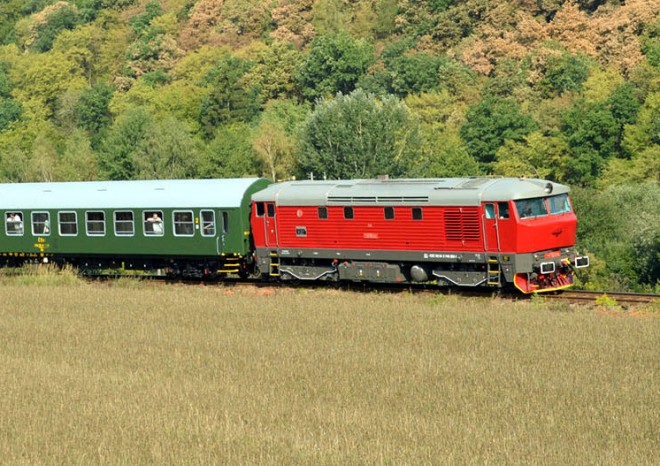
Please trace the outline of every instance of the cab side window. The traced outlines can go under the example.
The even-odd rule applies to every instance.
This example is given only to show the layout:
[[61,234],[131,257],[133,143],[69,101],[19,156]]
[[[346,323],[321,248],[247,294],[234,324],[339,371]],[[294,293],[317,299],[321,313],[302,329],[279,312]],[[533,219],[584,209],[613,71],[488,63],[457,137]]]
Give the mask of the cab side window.
[[6,218],[5,229],[7,236],[23,236],[24,232],[23,221],[23,214],[20,212],[6,212],[5,217]]
[[256,204],[256,216],[259,217],[264,217],[265,215],[265,208],[264,203],[260,202],[259,202],[257,203]]
[[509,207],[508,203],[506,202],[498,202],[498,206],[499,216],[500,219],[508,219],[510,218]]
[[485,207],[485,215],[486,219],[495,219],[495,208],[494,204],[486,204]]

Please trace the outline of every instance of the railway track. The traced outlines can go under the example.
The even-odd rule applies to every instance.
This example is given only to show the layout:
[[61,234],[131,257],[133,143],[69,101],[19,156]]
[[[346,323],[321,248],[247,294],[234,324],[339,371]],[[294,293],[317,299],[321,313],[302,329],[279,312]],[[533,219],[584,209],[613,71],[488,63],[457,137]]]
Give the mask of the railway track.
[[[333,286],[346,290],[354,290],[368,292],[405,293],[436,293],[453,294],[468,297],[489,297],[498,296],[504,299],[530,299],[535,295],[522,295],[517,292],[487,289],[453,288],[438,288],[432,285],[403,285],[389,284],[341,282]],[[575,290],[565,290],[552,293],[542,293],[537,295],[543,299],[553,301],[561,301],[581,305],[594,305],[599,304],[632,307],[650,304],[655,302],[660,303],[660,295],[640,293]],[[316,287],[327,287],[331,285],[312,282],[263,282],[258,279],[243,280],[236,278],[228,278],[217,281],[209,281],[193,278],[173,278],[160,275],[105,275],[86,276],[89,280],[113,280],[119,278],[131,278],[148,281],[155,284],[200,285],[234,287],[293,287],[297,288]]]
[[596,291],[574,290],[569,290],[553,294],[542,295],[545,299],[566,301],[571,303],[584,305],[601,303],[604,304],[611,304],[623,306],[636,306],[660,302],[660,295],[655,294],[617,292]]

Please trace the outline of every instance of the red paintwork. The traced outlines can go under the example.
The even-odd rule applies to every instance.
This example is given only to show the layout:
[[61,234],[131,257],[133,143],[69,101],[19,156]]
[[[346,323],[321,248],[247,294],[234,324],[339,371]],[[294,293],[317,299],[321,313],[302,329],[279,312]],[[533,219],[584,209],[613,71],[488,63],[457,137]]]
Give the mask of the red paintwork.
[[518,219],[516,253],[524,253],[540,251],[565,247],[574,246],[576,239],[577,219],[574,212],[564,214],[552,215],[526,219]]
[[[455,251],[483,251],[483,241],[480,221],[480,208],[474,207],[454,208],[440,207],[423,207],[423,220],[413,220],[411,207],[394,207],[395,219],[385,220],[383,206],[354,206],[354,219],[344,219],[344,211],[342,206],[328,206],[328,219],[318,219],[318,208],[307,206],[301,207],[279,206],[276,213],[277,237],[280,248],[306,248],[329,249],[428,251],[450,250]],[[264,217],[252,216],[255,247],[267,247],[264,233]],[[307,227],[307,237],[296,237],[296,227]],[[445,227],[445,219],[455,226],[448,236]],[[463,219],[469,216],[472,222],[461,220],[457,223],[451,219]]]
[[[256,208],[252,209],[252,230],[256,247],[316,249],[370,250],[431,251],[452,251],[525,253],[556,249],[575,245],[577,221],[575,215],[571,213],[524,219],[519,219],[514,208],[510,206],[511,215],[509,219],[485,219],[483,207],[458,207],[424,206],[422,220],[413,220],[411,206],[394,207],[395,219],[385,220],[383,206],[354,206],[354,219],[344,219],[343,206],[328,206],[328,219],[319,219],[317,206],[277,206],[275,217],[257,217]],[[296,236],[296,227],[306,227],[307,237]]]

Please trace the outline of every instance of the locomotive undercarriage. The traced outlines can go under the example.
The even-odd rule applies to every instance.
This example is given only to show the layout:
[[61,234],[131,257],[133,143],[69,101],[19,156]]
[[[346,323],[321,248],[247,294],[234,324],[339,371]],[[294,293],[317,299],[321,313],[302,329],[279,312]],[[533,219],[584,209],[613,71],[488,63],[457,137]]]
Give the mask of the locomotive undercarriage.
[[4,254],[0,259],[1,266],[18,267],[28,263],[48,263],[61,266],[68,265],[77,268],[81,275],[99,275],[128,272],[144,272],[148,274],[162,275],[174,278],[218,279],[230,274],[234,274],[244,277],[248,275],[249,269],[248,261],[242,256],[234,254],[211,258],[207,257],[183,256],[167,258],[160,256],[128,256],[122,257],[98,255],[93,256],[56,254]]
[[539,252],[534,254],[434,253],[385,252],[371,251],[307,251],[271,250],[259,249],[256,254],[257,269],[265,279],[312,281],[342,281],[388,283],[430,283],[443,287],[485,287],[498,288],[515,287],[524,293],[556,290],[573,285],[573,269],[588,266],[588,257],[576,257],[573,247],[560,250]]

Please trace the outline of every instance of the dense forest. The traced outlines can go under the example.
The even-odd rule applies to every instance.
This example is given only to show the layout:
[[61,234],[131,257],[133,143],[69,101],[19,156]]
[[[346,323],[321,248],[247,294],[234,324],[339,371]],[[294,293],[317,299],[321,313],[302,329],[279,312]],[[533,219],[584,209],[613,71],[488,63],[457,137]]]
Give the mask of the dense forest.
[[496,176],[532,176],[570,184],[579,218],[579,247],[590,254],[593,266],[582,276],[584,287],[602,289],[660,290],[660,0],[148,0],[4,0],[0,2],[0,180],[6,182],[37,181],[263,176],[275,179],[306,178],[362,178],[385,174],[395,177]]

